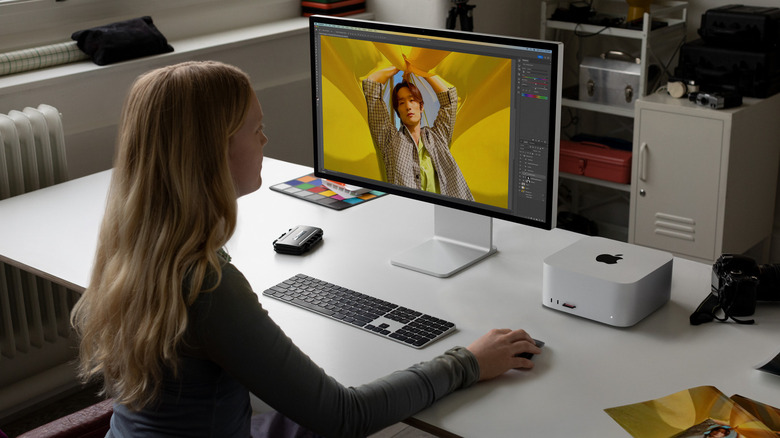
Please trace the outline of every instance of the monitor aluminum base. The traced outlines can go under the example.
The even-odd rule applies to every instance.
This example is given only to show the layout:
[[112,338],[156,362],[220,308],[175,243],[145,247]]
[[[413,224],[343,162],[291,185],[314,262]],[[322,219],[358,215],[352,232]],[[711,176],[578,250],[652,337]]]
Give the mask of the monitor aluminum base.
[[496,248],[492,244],[492,218],[437,205],[434,205],[434,234],[432,238],[396,256],[391,260],[391,264],[438,277],[448,277],[472,265],[497,252]]

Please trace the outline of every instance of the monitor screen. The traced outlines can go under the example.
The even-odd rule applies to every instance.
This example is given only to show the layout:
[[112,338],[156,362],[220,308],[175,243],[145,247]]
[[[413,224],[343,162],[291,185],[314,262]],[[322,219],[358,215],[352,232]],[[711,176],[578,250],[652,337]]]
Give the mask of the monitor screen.
[[[558,43],[445,30],[422,29],[385,23],[314,15],[310,20],[315,162],[314,171],[319,177],[417,199],[436,205],[435,228],[450,226],[442,222],[459,221],[485,221],[449,210],[489,219],[494,217],[546,229],[554,228],[556,214],[562,44]],[[496,251],[488,241],[488,253]],[[491,233],[492,221],[484,232]]]

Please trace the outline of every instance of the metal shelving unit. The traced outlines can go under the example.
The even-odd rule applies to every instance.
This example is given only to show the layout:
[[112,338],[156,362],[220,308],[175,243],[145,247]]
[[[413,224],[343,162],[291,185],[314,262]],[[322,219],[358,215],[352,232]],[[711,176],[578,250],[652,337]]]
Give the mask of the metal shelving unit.
[[[670,67],[676,58],[678,48],[684,41],[686,33],[687,9],[688,2],[675,0],[655,0],[651,6],[650,12],[643,15],[641,27],[631,28],[617,26],[611,27],[595,24],[577,23],[550,19],[558,4],[566,3],[558,0],[543,0],[541,6],[540,38],[546,40],[564,40],[571,35],[589,36],[595,39],[612,37],[624,40],[639,53],[640,65],[640,77],[637,98],[645,96],[655,91],[648,88],[649,67],[654,64],[662,66],[662,71]],[[635,115],[633,106],[629,108],[577,100],[577,90],[565,90],[561,103],[563,107],[633,119]],[[631,184],[623,184],[561,172],[560,178],[615,190],[616,197],[623,198],[630,195],[632,189]],[[593,8],[600,13],[615,17],[625,17],[628,10],[625,0],[593,0]],[[578,82],[564,72],[563,83]],[[597,52],[589,55],[598,56]],[[563,61],[569,61],[570,56]]]
[[[636,96],[644,96],[648,94],[647,85],[648,70],[651,62],[656,61],[663,65],[668,63],[670,59],[658,59],[651,49],[654,44],[671,40],[681,40],[685,37],[687,14],[687,2],[681,1],[657,1],[652,4],[650,13],[643,14],[642,29],[634,29],[559,21],[550,19],[551,13],[549,9],[551,5],[560,3],[556,0],[543,0],[541,7],[541,14],[540,39],[552,39],[549,33],[552,30],[575,32],[585,35],[596,35],[604,37],[614,37],[635,40],[640,44],[640,64],[641,70],[640,87]],[[581,101],[569,98],[563,98],[562,105],[570,107],[629,117],[633,117],[633,109],[619,108],[613,106]],[[624,0],[594,0],[594,6],[600,11],[611,15],[618,16],[628,8]],[[652,29],[653,22],[659,22],[664,23],[663,27]]]

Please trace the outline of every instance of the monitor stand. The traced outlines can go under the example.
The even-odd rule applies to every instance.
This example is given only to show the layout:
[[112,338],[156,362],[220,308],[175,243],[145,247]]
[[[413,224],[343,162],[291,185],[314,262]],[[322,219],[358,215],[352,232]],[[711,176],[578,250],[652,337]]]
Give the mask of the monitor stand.
[[474,264],[498,251],[492,244],[492,218],[485,216],[441,206],[434,204],[434,234],[432,238],[394,257],[390,262],[394,265],[402,267],[438,277],[448,277]]

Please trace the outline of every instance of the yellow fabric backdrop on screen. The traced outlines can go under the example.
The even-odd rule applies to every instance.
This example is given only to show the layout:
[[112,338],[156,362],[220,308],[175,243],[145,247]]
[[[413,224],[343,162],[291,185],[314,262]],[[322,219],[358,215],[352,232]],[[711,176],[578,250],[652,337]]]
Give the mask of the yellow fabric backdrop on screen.
[[[368,127],[366,105],[361,83],[364,78],[377,69],[393,66],[403,71],[406,67],[404,55],[417,69],[437,75],[458,89],[458,112],[450,150],[459,165],[476,201],[500,207],[506,208],[509,179],[509,146],[511,79],[511,63],[508,59],[354,40],[321,36],[323,132],[323,139],[326,146],[323,165],[328,169],[373,179],[383,179]],[[436,115],[428,113],[427,118],[432,123]]]

